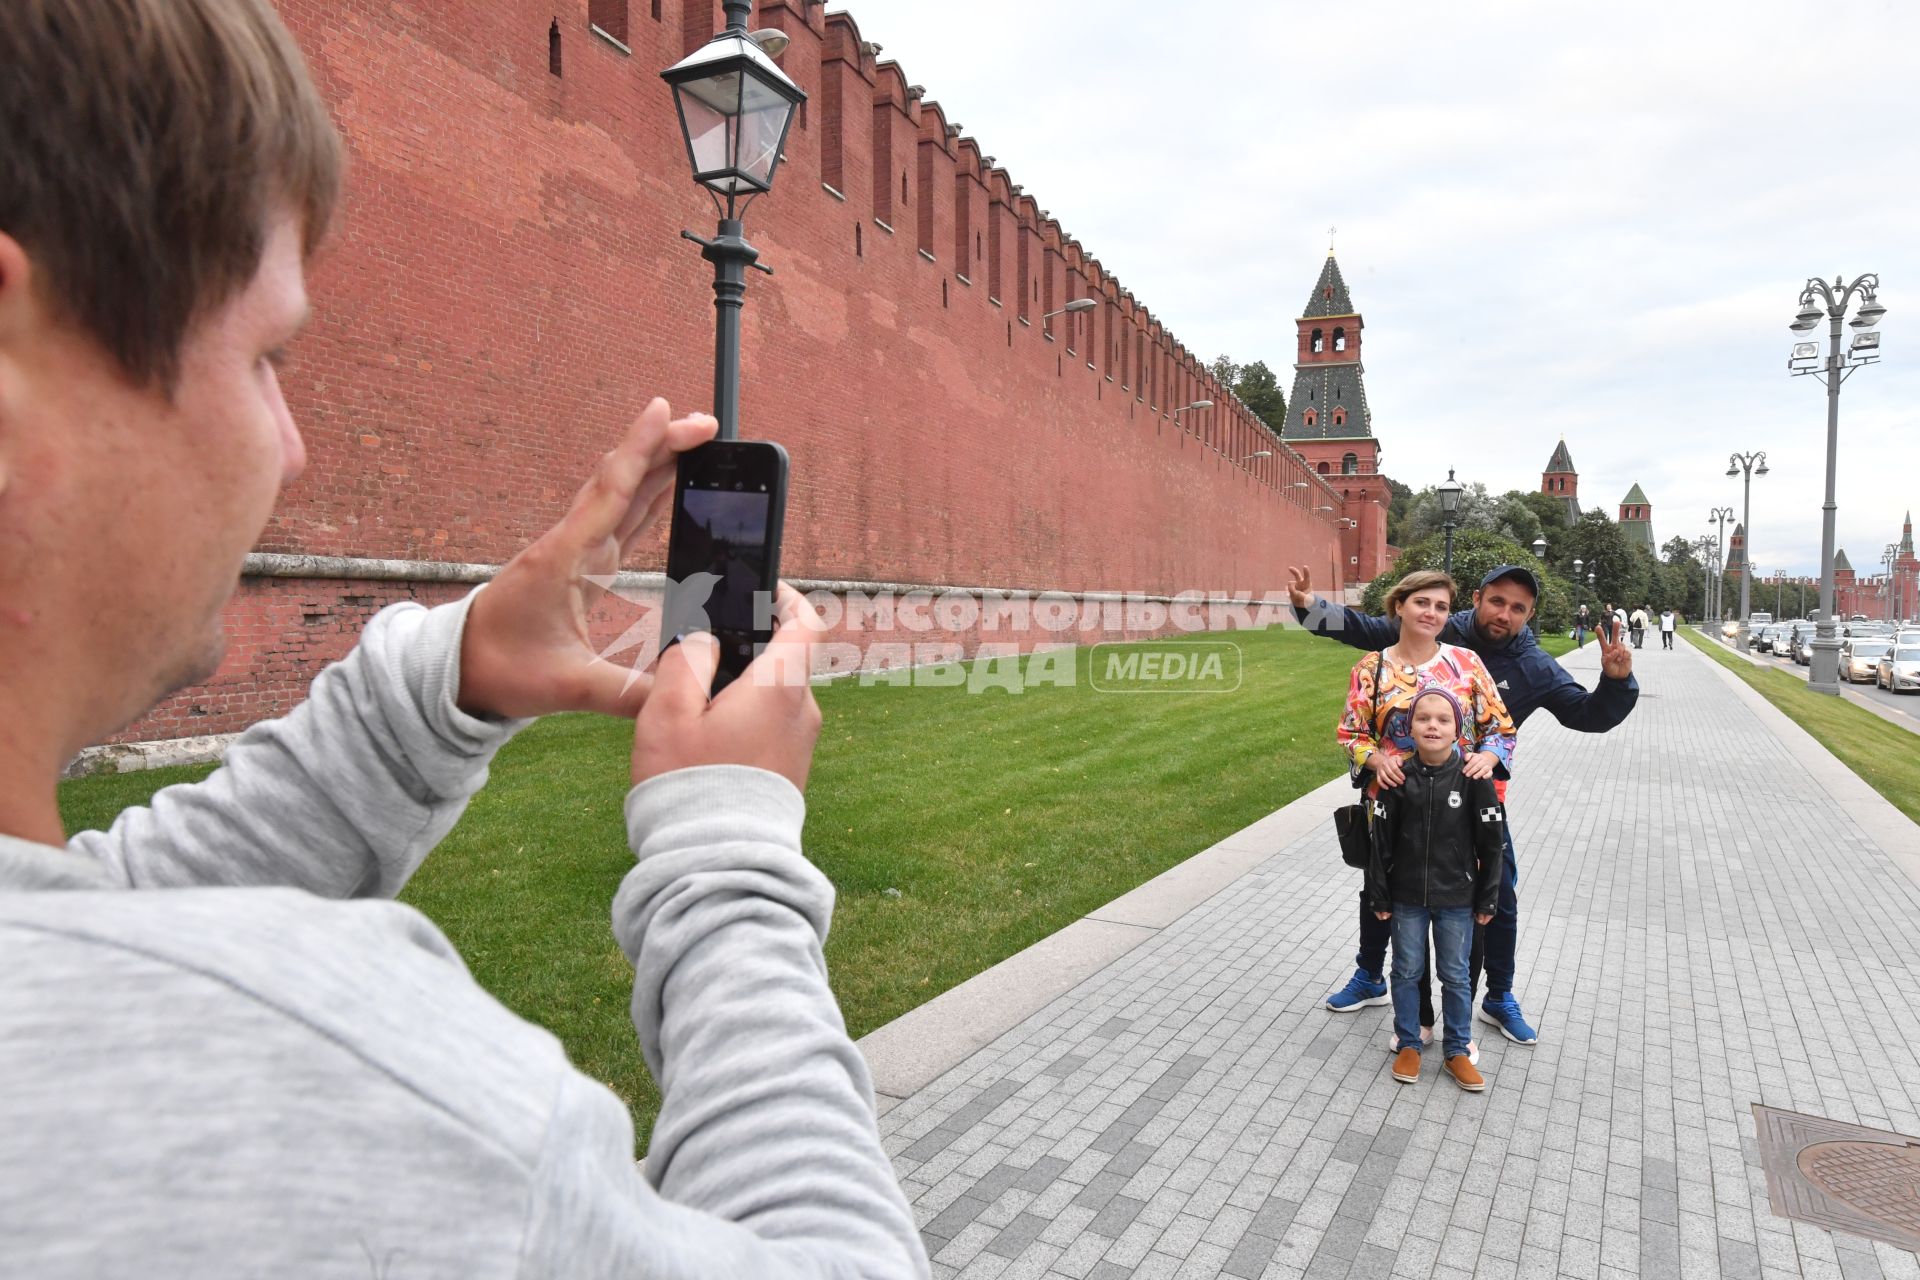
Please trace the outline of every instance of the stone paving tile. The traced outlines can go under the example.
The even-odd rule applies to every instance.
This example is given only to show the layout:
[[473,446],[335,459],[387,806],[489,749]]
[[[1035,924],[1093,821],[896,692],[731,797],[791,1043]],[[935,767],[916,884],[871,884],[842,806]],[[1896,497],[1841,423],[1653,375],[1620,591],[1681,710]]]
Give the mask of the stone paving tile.
[[[1753,1141],[1752,1102],[1920,1134],[1920,948],[1920,892],[1862,834],[1851,816],[1783,757],[1772,731],[1689,651],[1637,653],[1644,697],[1627,724],[1602,738],[1573,734],[1539,712],[1523,731],[1510,810],[1522,868],[1518,995],[1543,1039],[1525,1048],[1476,1023],[1488,1092],[1460,1094],[1431,1061],[1417,1086],[1386,1077],[1388,1009],[1333,1016],[1319,1001],[1351,971],[1357,884],[1322,831],[1292,841],[1216,895],[888,1112],[880,1131],[943,1278],[1231,1276],[1241,1280],[1322,1277],[1813,1277],[1920,1280],[1916,1255],[1774,1217]],[[1567,665],[1592,684],[1592,647]]]

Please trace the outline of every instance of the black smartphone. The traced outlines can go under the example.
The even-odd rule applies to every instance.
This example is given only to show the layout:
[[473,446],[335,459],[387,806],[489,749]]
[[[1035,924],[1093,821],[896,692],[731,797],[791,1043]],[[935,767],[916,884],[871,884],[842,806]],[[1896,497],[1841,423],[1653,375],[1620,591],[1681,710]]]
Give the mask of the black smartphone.
[[662,622],[662,650],[694,631],[713,633],[719,645],[719,662],[711,692],[717,694],[741,674],[772,637],[789,459],[780,445],[763,441],[712,441],[679,455],[666,570],[668,580]]

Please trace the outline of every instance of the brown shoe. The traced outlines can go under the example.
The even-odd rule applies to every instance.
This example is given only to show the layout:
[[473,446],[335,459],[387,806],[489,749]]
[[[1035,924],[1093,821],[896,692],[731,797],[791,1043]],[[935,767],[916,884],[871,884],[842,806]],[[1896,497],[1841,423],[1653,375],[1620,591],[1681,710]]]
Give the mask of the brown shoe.
[[1467,1054],[1451,1056],[1446,1060],[1445,1067],[1460,1087],[1464,1090],[1477,1092],[1486,1089],[1486,1081]]
[[1419,1079],[1421,1063],[1421,1054],[1419,1049],[1410,1047],[1399,1050],[1393,1061],[1391,1069],[1393,1078],[1404,1083],[1415,1083]]

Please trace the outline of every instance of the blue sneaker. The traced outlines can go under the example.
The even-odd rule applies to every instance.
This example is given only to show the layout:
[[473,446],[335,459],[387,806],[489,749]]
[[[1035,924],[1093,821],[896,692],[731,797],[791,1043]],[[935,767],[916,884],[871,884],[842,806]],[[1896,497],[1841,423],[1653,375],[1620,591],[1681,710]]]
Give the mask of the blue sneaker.
[[1483,1002],[1479,1014],[1481,1020],[1495,1026],[1510,1040],[1520,1044],[1531,1045],[1537,1043],[1537,1033],[1525,1020],[1517,1000],[1509,992],[1496,995],[1490,993]]
[[1326,1007],[1335,1012],[1347,1012],[1370,1006],[1384,1005],[1392,1002],[1388,986],[1384,980],[1369,973],[1362,968],[1357,968],[1353,976],[1344,987],[1329,994],[1325,1000]]

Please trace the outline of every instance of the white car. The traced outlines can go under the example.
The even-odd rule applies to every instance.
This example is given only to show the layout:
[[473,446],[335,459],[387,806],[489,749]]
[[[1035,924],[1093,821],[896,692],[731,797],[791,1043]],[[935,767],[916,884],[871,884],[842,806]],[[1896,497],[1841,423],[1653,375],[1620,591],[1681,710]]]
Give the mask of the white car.
[[1876,674],[1876,685],[1894,692],[1920,690],[1920,637],[1915,643],[1895,646],[1880,658]]
[[1894,646],[1889,640],[1875,639],[1850,639],[1841,649],[1838,675],[1850,683],[1876,680],[1880,659]]

